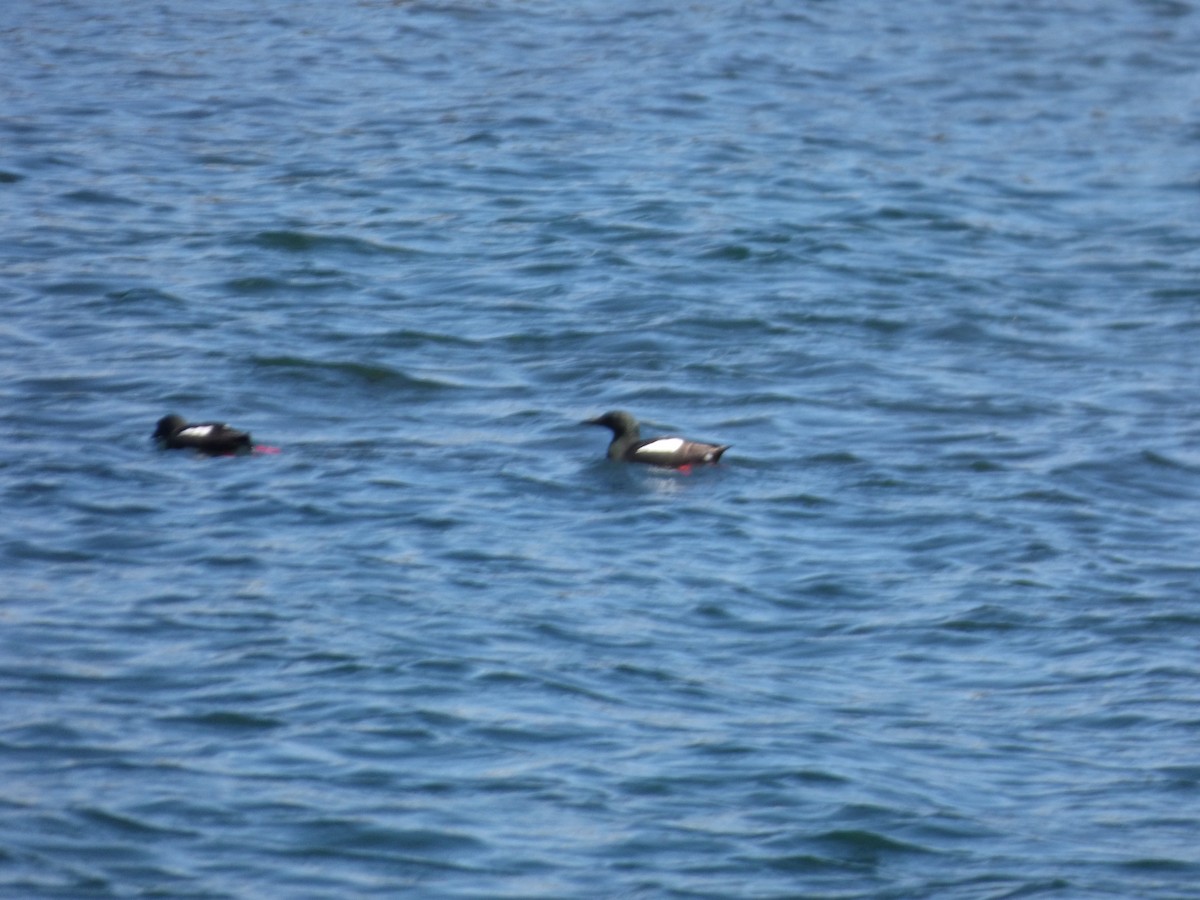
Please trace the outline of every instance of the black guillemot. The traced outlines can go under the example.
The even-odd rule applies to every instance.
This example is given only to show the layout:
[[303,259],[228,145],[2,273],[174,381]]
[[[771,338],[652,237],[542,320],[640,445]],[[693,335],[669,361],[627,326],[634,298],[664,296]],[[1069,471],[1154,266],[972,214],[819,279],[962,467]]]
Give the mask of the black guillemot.
[[204,423],[190,424],[181,416],[173,414],[164,417],[158,421],[153,437],[163,449],[194,449],[204,454],[218,456],[252,452],[251,435],[221,423]]
[[606,454],[610,460],[634,462],[678,469],[696,465],[717,463],[730,445],[718,445],[688,440],[680,437],[668,436],[642,440],[638,422],[630,413],[622,411],[611,411],[593,419],[585,420],[583,424],[598,425],[609,428],[614,434]]

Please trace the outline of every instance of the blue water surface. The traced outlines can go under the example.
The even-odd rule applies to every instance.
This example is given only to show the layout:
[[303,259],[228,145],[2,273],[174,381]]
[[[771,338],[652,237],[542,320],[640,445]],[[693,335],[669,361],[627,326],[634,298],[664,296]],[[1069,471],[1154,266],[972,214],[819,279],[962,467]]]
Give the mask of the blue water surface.
[[[0,895],[17,898],[505,897],[1200,898],[1200,353],[1200,10],[1193,2],[603,2],[65,2],[12,4],[0,33],[0,492]],[[632,410],[646,430],[733,444],[722,465],[680,474],[605,461],[606,431],[578,424],[611,408]],[[153,423],[168,412],[235,424],[278,453],[211,459],[152,447]]]

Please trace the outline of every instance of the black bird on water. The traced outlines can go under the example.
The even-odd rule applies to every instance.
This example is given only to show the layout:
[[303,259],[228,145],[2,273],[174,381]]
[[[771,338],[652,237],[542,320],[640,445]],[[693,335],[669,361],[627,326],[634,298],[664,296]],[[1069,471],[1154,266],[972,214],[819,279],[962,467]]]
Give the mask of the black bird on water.
[[730,445],[720,445],[698,442],[674,436],[641,439],[639,423],[630,413],[623,411],[611,411],[593,419],[585,420],[583,424],[598,425],[609,428],[614,434],[606,455],[612,460],[642,463],[663,467],[682,469],[693,465],[716,464]]
[[252,452],[251,435],[222,423],[207,423],[189,424],[182,416],[171,414],[159,420],[153,437],[163,449],[194,449],[206,455],[218,456]]

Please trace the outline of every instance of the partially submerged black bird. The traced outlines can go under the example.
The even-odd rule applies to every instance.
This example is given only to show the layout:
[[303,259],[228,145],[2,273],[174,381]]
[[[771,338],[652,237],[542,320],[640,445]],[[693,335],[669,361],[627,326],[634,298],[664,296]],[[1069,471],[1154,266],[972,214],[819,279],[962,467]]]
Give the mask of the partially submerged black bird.
[[608,448],[607,455],[610,460],[644,463],[663,467],[680,468],[696,465],[717,463],[730,445],[718,445],[688,440],[680,437],[668,436],[642,440],[638,422],[630,413],[622,411],[611,411],[594,419],[585,420],[584,424],[599,425],[609,428],[613,433],[613,439]]
[[206,423],[190,424],[181,416],[173,414],[164,417],[158,421],[153,437],[163,449],[194,449],[204,454],[216,456],[252,452],[251,435],[222,423]]

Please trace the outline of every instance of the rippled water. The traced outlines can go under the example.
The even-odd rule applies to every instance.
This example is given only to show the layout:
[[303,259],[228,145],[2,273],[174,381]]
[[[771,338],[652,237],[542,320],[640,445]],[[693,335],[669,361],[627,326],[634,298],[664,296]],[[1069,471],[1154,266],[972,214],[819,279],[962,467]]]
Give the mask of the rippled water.
[[[0,892],[11,897],[1196,897],[1200,874],[1199,368],[1200,12],[1191,2],[1011,3],[151,3],[17,3],[0,33],[0,199],[2,600],[0,614]],[[722,466],[689,474],[621,468],[603,460],[607,433],[577,423],[613,407],[635,411],[647,429],[733,443]],[[150,446],[155,420],[170,411],[244,427],[280,454],[207,460]]]

